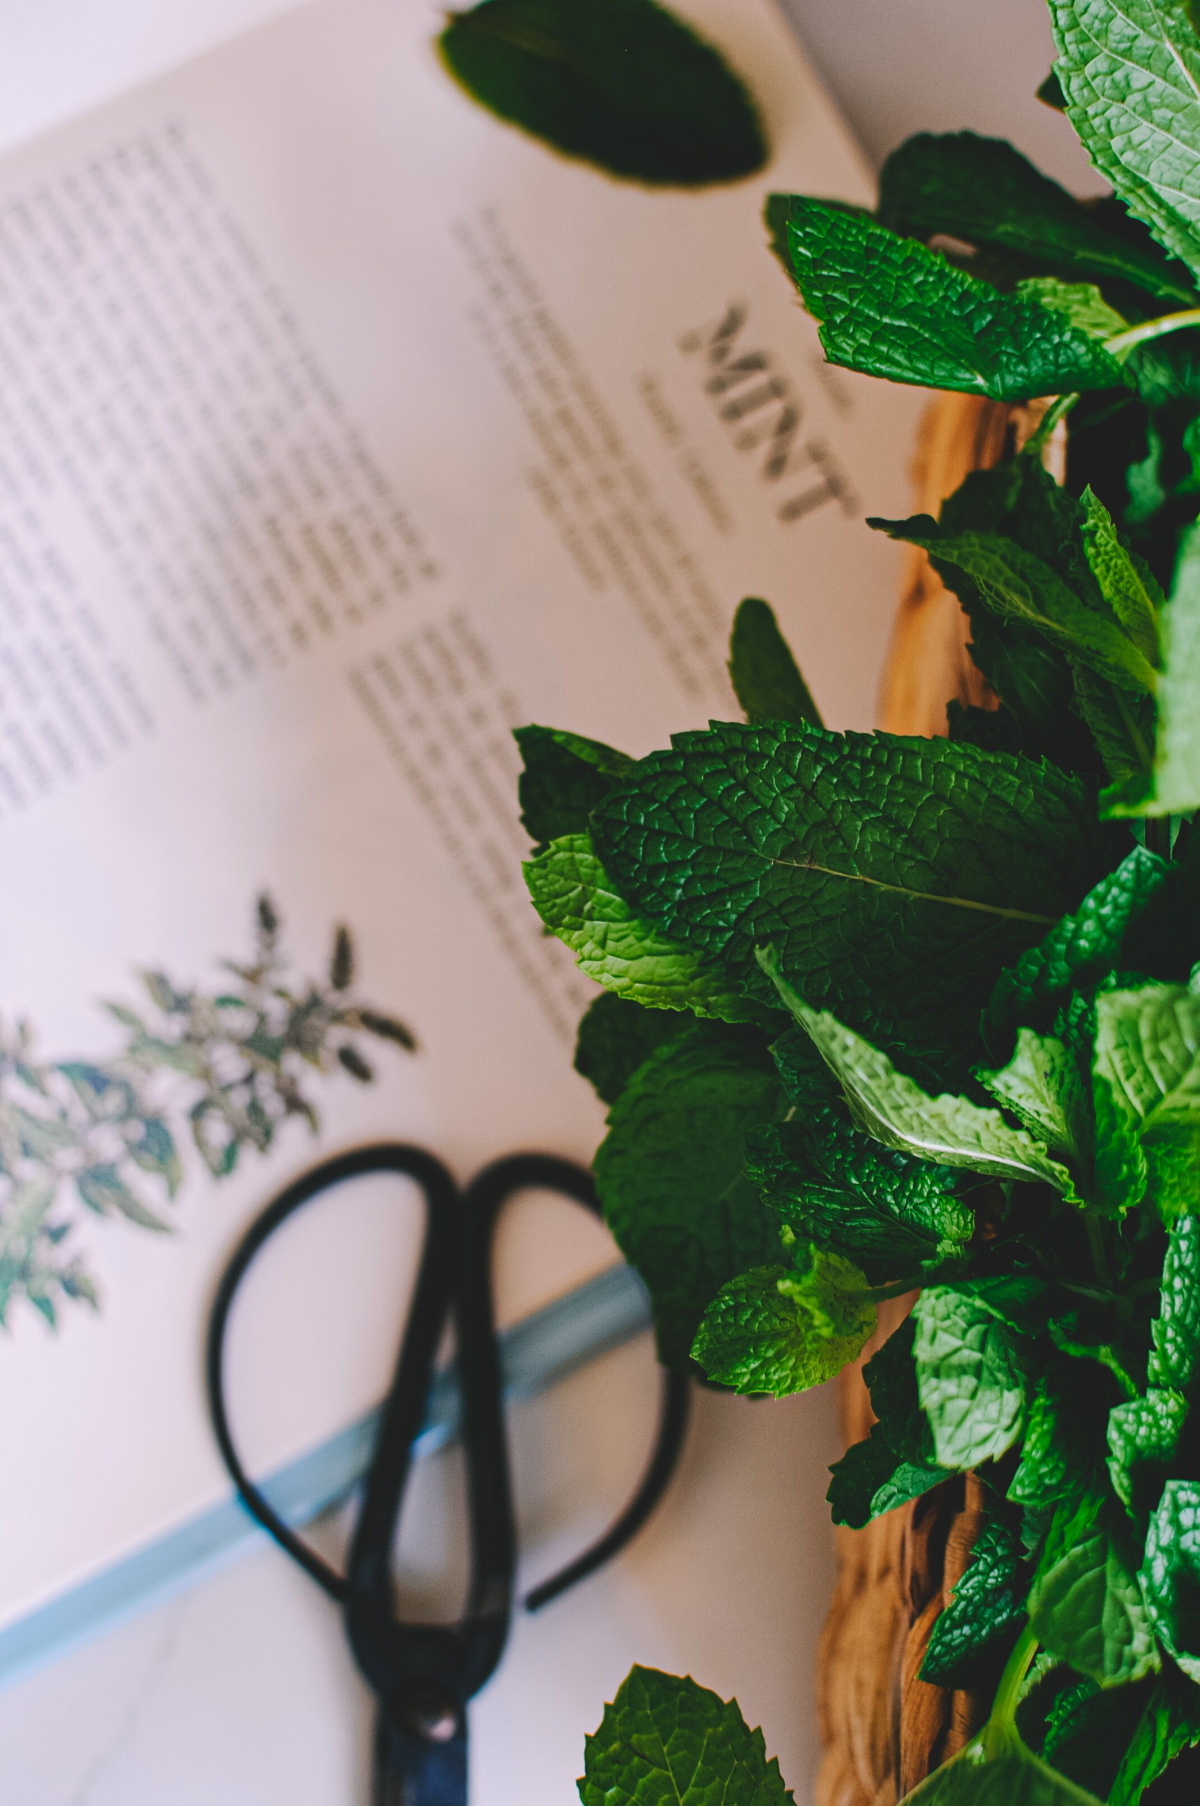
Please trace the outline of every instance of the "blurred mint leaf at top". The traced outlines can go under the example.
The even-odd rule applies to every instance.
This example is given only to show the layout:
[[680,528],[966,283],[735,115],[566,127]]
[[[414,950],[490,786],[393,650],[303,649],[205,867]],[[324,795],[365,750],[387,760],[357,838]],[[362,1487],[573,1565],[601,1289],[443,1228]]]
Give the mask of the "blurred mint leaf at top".
[[1109,181],[1131,212],[1147,224],[1160,243],[1194,270],[1200,269],[1200,41],[1185,0],[1048,0],[1058,55],[1055,68],[1068,116],[1096,169]]
[[585,1774],[578,1783],[581,1802],[601,1807],[628,1804],[737,1803],[742,1807],[788,1807],[795,1797],[783,1782],[777,1759],[767,1757],[762,1730],[748,1728],[735,1699],[727,1702],[690,1679],[635,1665],[606,1709],[599,1728],[585,1740]]
[[582,159],[619,178],[657,186],[698,187],[741,179],[763,168],[770,151],[752,95],[717,50],[655,0],[484,0],[469,11],[454,14],[436,43],[446,69],[466,92],[490,111],[570,157]]

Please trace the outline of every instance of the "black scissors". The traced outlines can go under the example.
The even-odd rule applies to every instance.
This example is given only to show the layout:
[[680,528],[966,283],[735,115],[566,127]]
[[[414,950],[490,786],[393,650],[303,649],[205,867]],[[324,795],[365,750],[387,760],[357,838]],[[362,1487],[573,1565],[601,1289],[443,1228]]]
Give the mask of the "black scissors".
[[[599,1206],[590,1172],[569,1161],[534,1153],[515,1154],[486,1166],[463,1191],[440,1160],[414,1145],[383,1143],[360,1148],[321,1163],[281,1192],[250,1227],[237,1248],[217,1289],[209,1325],[206,1372],[210,1412],[218,1444],[244,1506],[292,1558],[342,1607],[354,1660],[377,1698],[373,1796],[377,1803],[460,1804],[467,1801],[467,1703],[494,1671],[506,1642],[512,1612],[516,1537],[491,1282],[491,1243],[498,1212],[509,1197],[527,1187],[557,1191],[598,1215]],[[335,1571],[283,1522],[248,1476],[233,1443],[224,1398],[224,1339],[236,1290],[262,1245],[296,1209],[344,1181],[374,1172],[407,1176],[423,1191],[427,1213],[423,1251],[391,1391],[384,1402],[344,1576]],[[422,1427],[439,1341],[451,1315],[455,1328],[470,1520],[470,1581],[465,1611],[457,1623],[423,1625],[399,1619],[393,1601],[391,1554],[414,1442]],[[659,1429],[653,1456],[632,1499],[604,1536],[525,1598],[526,1609],[537,1610],[615,1555],[645,1522],[670,1480],[683,1440],[689,1401],[687,1377],[664,1372]]]

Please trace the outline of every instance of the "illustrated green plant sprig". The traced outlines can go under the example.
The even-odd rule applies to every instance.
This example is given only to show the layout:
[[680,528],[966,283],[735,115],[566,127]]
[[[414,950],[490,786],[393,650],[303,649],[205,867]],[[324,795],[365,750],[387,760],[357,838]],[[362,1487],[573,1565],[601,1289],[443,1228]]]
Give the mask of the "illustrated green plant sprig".
[[[916,1290],[915,1308],[865,1367],[876,1425],[833,1469],[832,1516],[852,1527],[974,1473],[986,1506],[970,1563],[930,1636],[922,1676],[995,1696],[982,1733],[910,1795],[912,1801],[1136,1801],[1200,1735],[1200,832],[1200,49],[1190,7],[1177,0],[1049,0],[1059,57],[1047,98],[1064,107],[1114,196],[1079,203],[1007,145],[966,133],[910,139],[884,166],[876,214],[806,195],[771,198],[767,234],[835,363],[878,377],[1045,408],[1039,431],[993,469],[973,473],[933,516],[870,525],[925,551],[964,609],[992,707],[950,705],[944,739],[827,731],[765,603],[744,602],[734,625],[730,673],[746,719],[687,733],[640,761],[559,729],[523,729],[522,809],[535,849],[526,871],[536,909],[604,990],[581,1024],[577,1062],[611,1108],[595,1171],[608,1223],[651,1289],[661,1358],[742,1393],[781,1395],[822,1382],[863,1351],[883,1300]],[[750,1733],[710,1696],[703,1781],[665,1760],[701,1709],[690,1688],[634,1674],[589,1745],[585,1800],[720,1800]],[[1050,477],[1041,453],[1067,421],[1066,482]],[[761,1799],[785,1798],[760,1768]]]
[[123,1044],[112,1056],[49,1062],[39,1055],[30,1025],[0,1026],[0,1325],[16,1299],[25,1298],[53,1325],[61,1298],[99,1303],[96,1284],[70,1241],[82,1208],[100,1216],[118,1215],[146,1229],[169,1229],[161,1208],[175,1197],[185,1173],[178,1135],[183,1124],[206,1169],[218,1180],[233,1172],[244,1150],[267,1151],[285,1121],[300,1116],[315,1133],[319,1119],[307,1085],[310,1078],[343,1070],[363,1084],[374,1078],[360,1045],[365,1035],[411,1051],[415,1040],[403,1023],[361,1002],[354,993],[354,948],[349,929],[338,927],[326,977],[295,984],[280,946],[280,921],[269,897],[256,904],[254,953],[246,963],[224,962],[226,981],[218,992],[182,987],[160,970],[140,973],[145,1003],[110,1002],[104,1008],[123,1031]]

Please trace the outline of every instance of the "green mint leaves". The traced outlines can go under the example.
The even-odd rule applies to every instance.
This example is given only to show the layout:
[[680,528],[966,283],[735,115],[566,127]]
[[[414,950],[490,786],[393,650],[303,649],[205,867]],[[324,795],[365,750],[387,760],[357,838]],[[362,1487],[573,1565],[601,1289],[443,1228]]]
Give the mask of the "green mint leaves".
[[588,161],[614,176],[652,185],[695,187],[745,178],[763,166],[768,153],[761,120],[750,94],[716,49],[654,0],[483,0],[469,11],[453,14],[437,43],[446,70],[477,102],[568,156]]
[[1074,1194],[1071,1176],[1062,1164],[1051,1157],[1044,1143],[1022,1130],[1011,1129],[996,1110],[979,1107],[966,1098],[945,1094],[932,1098],[893,1065],[886,1055],[825,1012],[812,1011],[783,979],[772,953],[765,953],[762,961],[775,978],[781,995],[809,1034],[842,1086],[857,1124],[879,1142],[923,1159],[1005,1179],[1043,1180],[1068,1196]]
[[633,912],[609,881],[587,833],[561,836],[524,867],[530,895],[544,923],[572,950],[583,973],[622,997],[651,1008],[686,1011],[731,1022],[762,1019],[764,1010],[742,996],[719,966],[660,932]]
[[1077,324],[1068,308],[1047,304],[1038,294],[1005,294],[981,279],[955,268],[943,255],[836,204],[793,195],[786,210],[777,201],[771,224],[787,217],[783,235],[789,269],[809,311],[819,323],[822,344],[829,361],[894,381],[968,392],[1010,401],[1051,393],[1120,386],[1124,380],[1121,366],[1095,334]]
[[579,1796],[585,1807],[656,1807],[660,1804],[730,1803],[745,1807],[789,1807],[795,1796],[784,1784],[776,1759],[767,1757],[762,1731],[748,1728],[735,1700],[726,1702],[688,1677],[678,1677],[635,1665],[606,1709],[599,1728],[585,1739],[585,1774],[579,1781]]
[[1150,240],[1144,243],[1114,228],[1039,171],[1009,143],[964,132],[942,135],[923,133],[909,139],[887,159],[881,172],[878,219],[893,231],[923,240],[942,235],[1013,263],[1015,269],[1038,268],[1076,281],[1125,283],[1184,307],[1195,299],[1185,273],[1171,266]]
[[1098,171],[1111,183],[1133,215],[1145,221],[1161,244],[1194,271],[1200,268],[1200,42],[1184,0],[1048,0],[1058,53],[1055,69],[1068,115]]
[[609,1131],[595,1158],[596,1179],[605,1217],[626,1257],[637,1267],[652,1294],[660,1358],[669,1366],[685,1367],[701,1315],[724,1283],[754,1268],[780,1259],[778,1220],[761,1204],[743,1172],[745,1133],[782,1110],[779,1080],[762,1038],[753,1031],[696,1023],[654,1051],[626,1083],[609,1114]]
[[863,1273],[843,1256],[809,1245],[798,1251],[799,1258],[791,1270],[776,1266],[755,1269],[724,1286],[706,1312],[691,1352],[710,1377],[741,1392],[779,1396],[803,1390],[832,1378],[858,1355],[876,1326],[876,1308]]
[[1152,772],[1142,772],[1120,784],[1106,798],[1110,815],[1161,815],[1190,812],[1200,804],[1200,534],[1193,528],[1184,543],[1171,594],[1162,611],[1161,636],[1163,669],[1157,683],[1157,721]]
[[748,721],[782,720],[822,727],[820,714],[767,602],[749,597],[739,605],[732,628],[729,664],[731,682]]
[[677,735],[672,750],[652,754],[592,812],[592,837],[610,881],[639,917],[725,974],[732,989],[771,1005],[774,991],[757,967],[755,947],[773,945],[781,974],[811,1005],[834,1005],[849,1026],[893,1049],[908,1049],[928,1072],[957,1077],[976,1039],[979,1014],[1000,968],[1038,941],[1101,875],[1103,856],[1082,781],[1055,768],[950,742],[830,733],[801,725],[715,723],[708,732]]

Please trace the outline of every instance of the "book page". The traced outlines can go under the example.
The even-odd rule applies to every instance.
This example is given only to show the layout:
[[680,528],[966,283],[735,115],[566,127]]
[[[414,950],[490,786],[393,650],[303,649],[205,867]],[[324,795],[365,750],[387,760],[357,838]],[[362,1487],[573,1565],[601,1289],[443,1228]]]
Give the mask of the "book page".
[[[521,1146],[590,1159],[604,1111],[570,1064],[575,1025],[593,990],[536,920],[523,887],[513,725],[541,720],[644,754],[673,731],[736,712],[724,664],[729,622],[744,594],[771,600],[830,726],[870,727],[898,576],[897,549],[861,525],[866,512],[907,513],[908,455],[921,397],[834,371],[765,243],[760,204],[773,186],[869,200],[865,169],[768,0],[694,0],[682,9],[728,52],[761,103],[775,153],[761,178],[704,193],[651,192],[557,157],[472,105],[440,68],[431,44],[443,15],[423,0],[320,0],[13,154],[0,164],[0,848],[0,999],[9,1046],[23,1018],[45,1062],[111,1059],[134,1016],[169,1009],[136,970],[221,992],[221,958],[248,959],[255,896],[270,894],[297,974],[324,975],[336,922],[353,928],[358,995],[413,1028],[419,1051],[372,1043],[373,1082],[314,1072],[315,1138],[299,1112],[224,1175],[192,1073],[156,1071],[164,1119],[178,1123],[183,1181],[173,1202],[146,1180],[169,1235],[92,1214],[73,1234],[103,1295],[99,1312],[69,1305],[52,1335],[24,1301],[12,1307],[0,1375],[6,1442],[0,1620],[8,1620],[227,1491],[203,1407],[200,1351],[211,1290],[239,1231],[272,1192],[321,1155],[377,1137],[425,1142],[461,1174]],[[234,1331],[236,1417],[256,1466],[284,1461],[362,1411],[384,1387],[417,1247],[417,1215],[401,1189],[369,1185],[284,1240]],[[501,1255],[501,1320],[510,1321],[614,1258],[603,1234],[567,1205],[532,1201],[519,1260]]]

